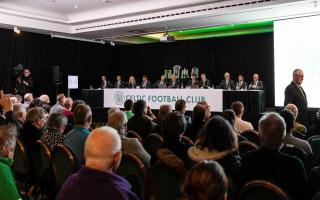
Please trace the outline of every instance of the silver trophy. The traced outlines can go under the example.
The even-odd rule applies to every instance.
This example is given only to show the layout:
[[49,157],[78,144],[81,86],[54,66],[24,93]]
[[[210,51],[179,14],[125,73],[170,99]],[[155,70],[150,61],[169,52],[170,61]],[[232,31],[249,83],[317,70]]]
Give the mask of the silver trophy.
[[172,70],[164,70],[164,75],[166,79],[170,79],[172,76]]
[[173,68],[173,75],[174,75],[179,79],[180,78],[180,74],[181,66],[179,65],[174,65]]
[[194,66],[191,70],[191,75],[194,74],[195,74],[196,78],[199,78],[199,68],[195,67]]
[[184,68],[183,70],[182,68],[181,74],[181,78],[184,79],[189,78],[188,69]]

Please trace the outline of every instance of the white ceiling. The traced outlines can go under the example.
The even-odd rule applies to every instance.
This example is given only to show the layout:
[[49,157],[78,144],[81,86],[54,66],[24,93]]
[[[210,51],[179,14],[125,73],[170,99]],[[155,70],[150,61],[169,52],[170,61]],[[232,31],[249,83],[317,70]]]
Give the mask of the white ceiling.
[[105,2],[102,0],[0,0],[0,27],[7,28],[18,26],[24,31],[29,31],[47,34],[51,33],[93,40],[99,38],[118,38],[124,36],[138,34],[133,32],[137,30],[147,33],[161,32],[167,29],[172,30],[190,29],[190,28],[233,24],[269,20],[275,20],[314,14],[320,14],[320,1],[310,0],[265,0],[264,2],[252,0],[109,0]]

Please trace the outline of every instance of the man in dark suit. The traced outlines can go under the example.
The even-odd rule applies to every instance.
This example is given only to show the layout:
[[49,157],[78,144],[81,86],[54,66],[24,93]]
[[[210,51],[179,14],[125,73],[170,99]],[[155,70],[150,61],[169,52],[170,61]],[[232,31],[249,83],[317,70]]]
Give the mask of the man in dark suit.
[[160,78],[159,82],[158,80],[157,82],[154,86],[154,88],[161,88],[159,89],[163,88],[167,88],[167,84],[165,80],[165,76],[163,74]]
[[256,73],[254,73],[253,76],[253,82],[250,83],[249,88],[249,89],[256,90],[261,90],[265,89],[263,87],[263,82],[259,80],[259,75]]
[[115,88],[125,88],[125,84],[123,80],[122,82],[122,79],[120,75],[117,75],[117,80],[114,85]]
[[220,85],[220,89],[229,90],[235,90],[235,83],[231,78],[230,80],[230,75],[227,71],[224,75],[224,80],[221,81]]
[[175,75],[172,75],[171,80],[169,86],[169,88],[180,88],[180,81],[178,80],[177,79]]
[[241,74],[239,74],[238,77],[238,82],[236,84],[236,90],[247,90],[247,84],[244,80],[244,76]]
[[27,93],[32,93],[33,83],[33,79],[30,74],[31,74],[29,69],[27,68],[26,67],[23,71],[23,74],[17,78],[17,88],[16,88],[19,95],[23,96]]
[[206,78],[206,74],[202,73],[201,75],[201,79],[199,83],[199,87],[202,88],[207,89],[211,87],[210,80]]
[[303,82],[304,74],[302,70],[300,69],[295,69],[293,72],[293,79],[291,83],[286,87],[285,92],[285,97],[284,106],[285,106],[290,103],[295,104],[298,109],[298,115],[296,121],[302,124],[307,127],[309,126],[309,120],[308,109],[307,98],[306,94],[301,86],[302,82]]
[[143,80],[141,84],[140,88],[144,89],[149,88],[151,88],[151,83],[148,79],[147,75],[143,75]]
[[197,75],[193,74],[191,75],[191,79],[187,85],[187,87],[192,88],[198,88],[199,86],[199,82],[196,78],[196,76]]
[[102,75],[101,80],[100,88],[102,89],[107,88],[112,88],[113,87],[110,81],[108,81],[105,75]]
[[266,180],[275,183],[287,192],[291,196],[293,200],[305,200],[307,192],[307,176],[305,168],[301,160],[299,159],[280,152],[280,148],[282,147],[284,138],[285,137],[286,127],[284,119],[279,114],[271,112],[263,116],[259,121],[259,125],[260,143],[261,145],[260,149],[247,153],[242,159],[242,168],[239,187],[250,181],[258,179]]

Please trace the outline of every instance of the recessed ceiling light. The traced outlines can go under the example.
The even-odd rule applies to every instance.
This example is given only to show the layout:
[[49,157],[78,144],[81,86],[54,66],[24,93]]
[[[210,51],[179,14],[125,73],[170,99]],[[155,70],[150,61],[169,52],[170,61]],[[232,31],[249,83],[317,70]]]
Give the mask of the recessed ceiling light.
[[77,5],[75,5],[74,8],[76,9],[80,6]]
[[110,3],[110,1],[106,0],[102,0],[102,2],[106,3]]

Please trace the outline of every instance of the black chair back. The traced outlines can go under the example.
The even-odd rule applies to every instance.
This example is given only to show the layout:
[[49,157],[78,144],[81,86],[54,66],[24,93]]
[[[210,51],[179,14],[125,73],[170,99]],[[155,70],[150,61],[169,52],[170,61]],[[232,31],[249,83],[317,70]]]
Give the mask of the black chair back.
[[243,141],[238,144],[239,152],[240,156],[242,157],[246,154],[250,152],[258,149],[259,148],[255,143],[248,141]]
[[121,163],[117,171],[118,174],[123,177],[130,183],[132,187],[132,191],[136,193],[139,198],[140,199],[144,199],[144,189],[145,183],[146,169],[144,164],[136,155],[129,153],[127,154],[123,154],[122,158]]
[[152,133],[148,135],[147,136],[144,140],[143,145],[146,151],[150,154],[152,154],[154,150],[158,148],[159,146],[163,144],[164,141],[162,137],[159,135],[155,133]]
[[25,146],[21,140],[21,139],[17,137],[16,141],[16,145],[14,155],[14,162],[12,167],[15,177],[17,181],[26,182],[28,182],[29,176],[29,170],[30,172],[29,165],[29,159]]
[[305,167],[307,170],[308,172],[310,168],[310,158],[308,158],[305,154],[303,150],[301,150],[301,149],[289,144],[288,144],[284,146],[283,146],[280,151],[283,153],[287,154],[291,156],[295,156],[300,159],[303,163]]
[[63,145],[58,145],[53,149],[52,156],[52,164],[55,180],[56,185],[58,189],[62,187],[63,184],[69,176],[77,171],[77,165],[74,156],[71,151],[67,146]]
[[249,182],[242,187],[240,191],[239,200],[258,200],[256,199],[263,200],[291,200],[290,196],[283,189],[276,185],[268,181],[260,180],[254,180]]
[[49,147],[40,140],[38,140],[33,146],[31,154],[32,160],[35,167],[35,170],[37,178],[38,185],[40,185],[44,183],[52,182],[53,178],[52,168],[51,163],[51,153]]

